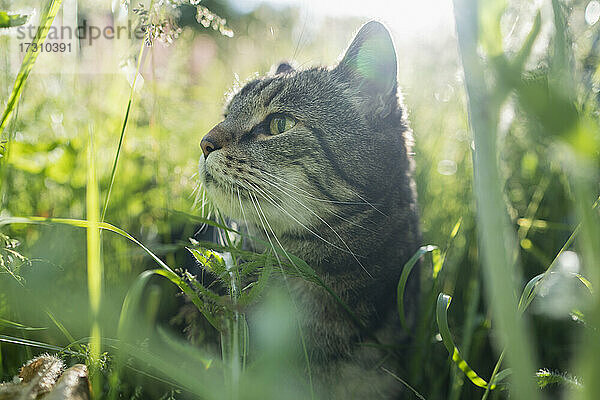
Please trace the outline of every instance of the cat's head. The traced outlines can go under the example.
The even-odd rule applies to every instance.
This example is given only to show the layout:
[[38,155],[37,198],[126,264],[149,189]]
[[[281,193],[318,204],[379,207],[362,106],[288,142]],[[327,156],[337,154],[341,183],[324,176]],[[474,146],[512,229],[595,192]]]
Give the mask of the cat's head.
[[272,75],[250,81],[233,96],[226,108],[223,120],[204,136],[201,143],[203,151],[199,167],[206,192],[215,205],[228,216],[279,232],[305,231],[349,210],[359,211],[372,208],[377,199],[391,189],[398,174],[407,174],[406,138],[407,132],[398,100],[396,71],[397,67],[396,53],[388,30],[379,22],[369,22],[360,29],[338,64],[331,68],[296,70],[286,63],[281,64]]

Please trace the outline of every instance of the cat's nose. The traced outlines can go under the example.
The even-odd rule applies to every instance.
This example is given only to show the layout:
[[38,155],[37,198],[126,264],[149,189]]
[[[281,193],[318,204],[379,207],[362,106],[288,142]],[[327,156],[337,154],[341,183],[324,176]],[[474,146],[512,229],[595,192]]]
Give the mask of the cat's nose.
[[200,144],[205,158],[207,158],[210,153],[222,147],[215,143],[210,139],[205,136],[202,140]]
[[224,129],[219,125],[217,125],[203,137],[200,144],[205,158],[212,152],[222,148],[231,141],[231,135]]

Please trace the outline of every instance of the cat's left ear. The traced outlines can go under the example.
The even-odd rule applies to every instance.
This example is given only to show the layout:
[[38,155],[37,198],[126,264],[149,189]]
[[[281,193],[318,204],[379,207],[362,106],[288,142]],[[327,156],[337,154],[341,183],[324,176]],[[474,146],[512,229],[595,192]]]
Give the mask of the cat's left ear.
[[376,21],[372,21],[365,24],[356,35],[339,64],[334,70],[342,79],[350,82],[352,86],[357,88],[361,96],[365,96],[370,101],[388,103],[391,95],[395,96],[397,89],[397,62],[395,48],[389,32],[384,25]]
[[286,74],[294,71],[294,70],[293,66],[289,63],[285,61],[282,61],[277,67],[276,69],[272,67],[273,74],[275,75],[282,74]]

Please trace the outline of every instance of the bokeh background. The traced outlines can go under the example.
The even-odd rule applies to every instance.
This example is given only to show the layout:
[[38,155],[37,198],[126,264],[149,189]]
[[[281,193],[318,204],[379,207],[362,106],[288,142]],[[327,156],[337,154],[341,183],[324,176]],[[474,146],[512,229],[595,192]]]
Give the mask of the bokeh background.
[[[299,67],[334,64],[360,26],[372,18],[385,22],[394,37],[398,58],[398,76],[415,141],[416,175],[424,243],[447,249],[443,270],[432,280],[430,258],[424,257],[423,330],[411,352],[412,366],[401,377],[428,399],[481,398],[485,391],[472,384],[449,358],[435,323],[434,308],[438,290],[454,296],[448,322],[463,356],[477,373],[489,378],[501,350],[484,294],[486,290],[478,248],[473,191],[473,138],[468,127],[467,104],[451,1],[293,1],[221,1],[201,1],[208,9],[226,20],[226,29],[207,28],[195,19],[195,5],[171,6],[169,2],[161,3],[182,31],[144,49],[105,221],[127,231],[173,268],[187,268],[198,274],[188,250],[190,238],[207,239],[199,217],[196,170],[202,136],[220,121],[226,94],[254,75],[267,73],[284,59]],[[62,41],[72,44],[72,52],[40,54],[11,119],[2,135],[4,149],[0,164],[0,217],[32,216],[86,219],[86,186],[89,163],[87,148],[92,139],[101,201],[106,194],[137,67],[141,39],[87,41],[74,39]],[[20,338],[63,348],[78,339],[85,343],[90,333],[85,230],[57,224],[34,225],[14,224],[0,226],[0,233],[19,242],[4,240],[0,276],[0,365],[0,380],[9,380],[24,361],[48,348],[12,343],[7,338]],[[578,224],[569,174],[561,161],[561,149],[552,145],[543,125],[527,117],[514,98],[501,109],[498,131],[498,156],[504,196],[513,231],[518,239],[522,286],[532,277],[545,271]],[[588,298],[584,287],[569,280],[551,281],[527,313],[539,367],[570,377],[582,326],[572,314]],[[157,265],[142,249],[110,231],[102,234],[103,289],[100,319],[104,338],[114,338],[125,296],[141,272]],[[578,95],[589,114],[596,119],[597,78],[600,2],[576,0],[563,2]],[[516,54],[540,10],[541,29],[525,67],[533,75],[549,65],[549,50],[556,39],[552,1],[511,1],[502,11],[500,24],[504,54]],[[197,344],[212,334],[200,317],[180,312],[188,306],[175,285],[156,277],[143,299],[149,318],[182,342],[194,332]],[[120,384],[111,386],[124,398],[194,398],[183,382],[172,386],[158,367],[149,360],[119,372]],[[103,27],[137,19],[137,3],[65,0],[54,24],[82,23]],[[6,104],[24,54],[16,27],[0,34],[0,96]],[[274,375],[282,352],[248,387],[247,398],[270,398]],[[46,2],[0,0],[0,9],[32,15],[29,24],[36,24]],[[569,248],[557,262],[568,271],[581,271],[577,250]],[[541,389],[548,399],[565,392],[561,385]],[[111,348],[107,345],[107,377],[111,375]],[[489,398],[506,398],[506,393],[495,389]],[[10,323],[46,329],[33,331]]]

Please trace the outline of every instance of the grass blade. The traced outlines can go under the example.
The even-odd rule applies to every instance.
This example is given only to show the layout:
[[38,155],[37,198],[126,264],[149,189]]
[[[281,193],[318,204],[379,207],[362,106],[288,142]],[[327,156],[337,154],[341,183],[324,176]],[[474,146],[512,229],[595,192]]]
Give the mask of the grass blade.
[[135,74],[132,83],[125,115],[122,125],[119,141],[112,168],[109,185],[106,195],[100,221],[104,222],[115,178],[119,157],[121,151],[130,112],[132,104],[135,86],[141,65],[143,53],[145,46],[143,40],[138,57],[138,61]]
[[[177,285],[192,301],[198,308],[201,311],[205,309],[205,305],[191,287],[166,264],[151,251],[135,238],[123,230],[108,223],[103,222],[98,224],[99,228],[116,233],[130,240],[139,246],[159,264],[164,269],[160,270],[153,270],[150,272],[164,276]],[[30,217],[4,217],[0,219],[0,226],[11,224],[35,224],[54,223],[63,224],[75,227],[86,228],[90,226],[89,221],[84,220],[56,218]],[[215,319],[209,316],[207,319],[215,329],[219,329],[218,325]],[[206,317],[208,314],[204,312],[203,313]]]
[[[404,307],[404,294],[410,273],[419,260],[423,255],[437,250],[439,252],[438,246],[428,245],[420,247],[415,253],[404,265],[400,279],[397,286],[397,307],[402,327],[404,330],[408,330]],[[438,270],[434,265],[434,273],[436,276],[441,268],[441,264]],[[441,260],[441,257],[437,258]]]
[[[27,217],[0,217],[0,226],[11,224],[40,224],[53,223],[62,224],[75,227],[86,228],[90,226],[89,221],[77,219],[61,218],[28,217]],[[113,225],[103,222],[102,222],[97,225],[101,229],[110,231],[126,238],[138,245],[160,265],[164,269],[174,274],[171,268],[166,264],[144,245],[128,233],[125,231]]]
[[41,342],[25,339],[4,335],[0,335],[0,342],[10,343],[24,346],[33,347],[59,352],[84,358],[86,354],[79,352],[71,351],[61,347]]
[[[449,328],[447,318],[447,313],[452,297],[441,292],[438,297],[436,309],[436,321],[444,344],[447,349],[452,360],[474,385],[484,388],[488,388],[488,382],[481,378],[468,364],[461,356],[460,353],[453,340]],[[498,374],[491,385],[489,387],[493,390],[501,379],[506,377],[509,373],[503,372],[502,375]]]
[[40,20],[40,25],[32,42],[26,53],[17,76],[7,104],[0,120],[0,133],[2,133],[10,117],[18,102],[25,83],[40,51],[33,51],[34,48],[39,48],[44,42],[49,30],[60,7],[62,0],[51,0],[45,10],[41,15]]
[[86,194],[86,215],[88,224],[87,229],[87,268],[88,294],[90,307],[91,325],[90,340],[89,344],[90,348],[90,358],[94,366],[91,369],[91,382],[97,398],[101,393],[101,375],[95,367],[96,363],[100,360],[102,351],[101,332],[100,324],[98,319],[102,300],[102,292],[103,270],[101,255],[101,250],[99,220],[99,195],[95,164],[94,141],[93,133],[91,130],[88,147],[88,160]]
[[479,34],[480,26],[479,14],[481,7],[489,7],[486,2],[475,0],[454,0],[454,8],[459,49],[465,78],[465,84],[468,100],[469,125],[474,137],[474,191],[477,202],[478,231],[482,257],[483,270],[487,286],[486,294],[495,320],[500,343],[505,348],[509,365],[514,368],[514,390],[511,394],[517,399],[537,400],[540,396],[536,389],[533,377],[536,361],[536,356],[526,321],[518,311],[517,299],[515,295],[520,272],[513,261],[516,241],[510,225],[502,190],[503,185],[498,168],[497,134],[499,121],[500,109],[505,99],[499,87],[492,87],[486,76],[486,67],[479,54],[480,40]]
[[1,318],[0,319],[0,327],[4,327],[22,330],[32,331],[43,330],[45,330],[49,328],[41,327],[42,328],[29,327],[22,324],[11,321]]
[[396,374],[386,368],[382,366],[381,369],[388,374],[408,388],[408,389],[412,391],[415,396],[420,400],[426,400],[424,396],[420,393],[407,382]]

